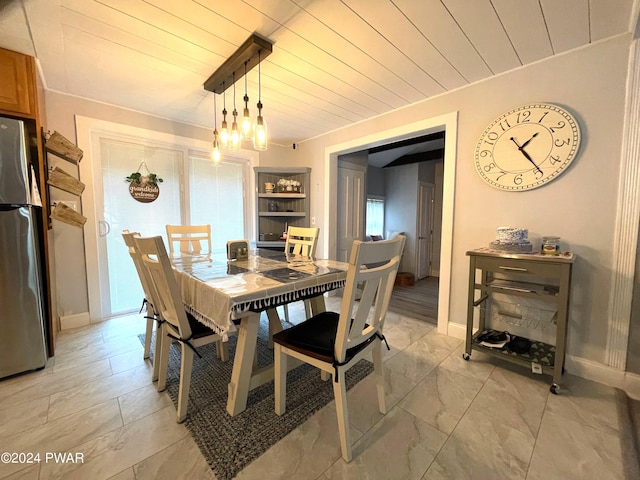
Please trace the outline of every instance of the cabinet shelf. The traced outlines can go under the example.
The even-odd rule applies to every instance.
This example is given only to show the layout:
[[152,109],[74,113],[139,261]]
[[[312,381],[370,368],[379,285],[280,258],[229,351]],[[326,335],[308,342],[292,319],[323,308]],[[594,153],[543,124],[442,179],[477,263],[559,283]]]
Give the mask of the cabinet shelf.
[[506,347],[500,348],[494,348],[481,345],[478,341],[478,337],[486,333],[498,331],[490,329],[485,329],[474,334],[473,339],[473,348],[493,356],[499,358],[512,362],[531,369],[533,364],[540,367],[543,374],[555,374],[556,346],[538,341],[533,341],[529,353],[517,353]]
[[304,212],[259,212],[259,216],[268,217],[306,217],[306,213]]
[[304,193],[259,193],[257,198],[280,198],[284,199],[291,198],[306,198],[306,194]]

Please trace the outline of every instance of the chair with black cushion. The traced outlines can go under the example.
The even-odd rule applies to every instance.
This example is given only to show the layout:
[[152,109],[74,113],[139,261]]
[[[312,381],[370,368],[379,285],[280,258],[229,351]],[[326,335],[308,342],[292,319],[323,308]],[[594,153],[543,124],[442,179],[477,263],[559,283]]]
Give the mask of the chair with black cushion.
[[166,225],[166,229],[169,248],[169,253],[174,254],[176,244],[179,244],[178,252],[202,255],[210,255],[212,251],[211,230],[211,225]]
[[[139,233],[124,230],[122,236],[136,269],[143,291],[144,297],[143,304],[146,308],[146,313],[145,317],[146,321],[145,340],[143,358],[145,359],[149,358],[151,341],[154,323],[159,320],[154,308],[149,278],[136,247],[134,238],[139,237]],[[159,351],[159,342],[156,342],[154,349],[154,358],[152,380],[156,381],[158,377],[158,370],[159,362],[157,362]]]
[[[372,353],[380,413],[386,413],[384,394],[383,359],[381,347],[383,326],[406,237],[401,235],[392,240],[373,242],[354,241],[351,253],[342,303],[340,312],[324,312],[316,315],[306,321],[273,335],[275,363],[275,410],[278,415],[284,415],[286,408],[286,382],[287,360],[289,356],[308,363],[333,376],[333,384],[342,454],[345,461],[349,462],[352,456],[346,395],[345,372],[368,354]],[[356,287],[359,283],[363,287],[361,299],[356,302]]]
[[151,280],[151,285],[153,301],[156,311],[162,320],[159,338],[161,341],[159,363],[158,391],[162,391],[166,388],[166,384],[170,346],[173,340],[181,344],[181,366],[177,413],[177,421],[182,422],[186,417],[194,353],[198,354],[196,348],[210,343],[221,342],[222,338],[211,329],[198,321],[185,310],[171,264],[161,236],[144,238],[134,236],[135,244]]

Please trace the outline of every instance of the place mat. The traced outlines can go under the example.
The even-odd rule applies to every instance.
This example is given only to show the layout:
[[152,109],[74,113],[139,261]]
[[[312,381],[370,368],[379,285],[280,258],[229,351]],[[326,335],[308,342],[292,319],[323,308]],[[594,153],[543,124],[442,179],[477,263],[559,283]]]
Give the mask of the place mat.
[[[274,386],[273,381],[249,391],[247,410],[232,418],[226,411],[228,386],[231,376],[237,337],[232,335],[229,340],[230,362],[222,362],[216,358],[215,345],[211,344],[197,348],[203,358],[194,357],[194,362],[187,417],[184,423],[194,439],[218,480],[232,479],[245,467],[334,398],[332,380],[322,382],[318,369],[305,364],[289,372],[287,379],[287,410],[283,416],[276,415],[274,409]],[[177,405],[181,351],[179,344],[173,344],[170,351],[167,385],[167,390],[174,404]],[[264,320],[260,326],[257,347],[259,366],[267,365],[273,362],[273,350],[268,348],[268,325]],[[366,360],[362,360],[346,372],[347,389],[351,388],[373,371],[373,364]],[[144,334],[138,336],[144,343]],[[150,352],[153,357],[153,344]]]

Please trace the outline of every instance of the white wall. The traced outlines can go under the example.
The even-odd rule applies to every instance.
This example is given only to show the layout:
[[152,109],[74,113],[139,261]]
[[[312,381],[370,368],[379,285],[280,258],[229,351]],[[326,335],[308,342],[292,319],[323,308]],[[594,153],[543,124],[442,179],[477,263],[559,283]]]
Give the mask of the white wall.
[[[562,236],[562,248],[577,253],[573,277],[572,312],[569,329],[569,354],[604,364],[607,333],[607,310],[613,267],[612,248],[623,125],[626,73],[631,35],[623,35],[522,68],[335,132],[301,144],[300,149],[312,162],[312,183],[325,183],[325,148],[423,119],[458,111],[457,157],[453,236],[453,263],[451,273],[450,321],[463,325],[466,315],[468,261],[465,251],[486,245],[495,238],[495,227],[502,225],[521,225],[527,227],[534,240],[543,235]],[[574,113],[582,129],[583,143],[577,158],[563,176],[546,186],[527,192],[505,192],[494,189],[483,182],[475,171],[473,153],[476,141],[486,126],[497,116],[513,107],[532,102],[557,103]],[[316,202],[312,214],[316,216],[321,227],[330,221],[323,209],[316,208],[324,202]],[[321,242],[317,249],[324,251]]]

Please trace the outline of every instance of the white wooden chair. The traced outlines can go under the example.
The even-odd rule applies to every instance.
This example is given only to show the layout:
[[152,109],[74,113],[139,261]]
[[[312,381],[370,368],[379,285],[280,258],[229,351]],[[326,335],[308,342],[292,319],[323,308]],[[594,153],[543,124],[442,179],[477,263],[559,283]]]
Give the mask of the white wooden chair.
[[[130,232],[124,229],[122,236],[136,269],[144,294],[144,305],[146,308],[146,313],[145,317],[146,321],[145,340],[143,358],[145,359],[149,358],[151,341],[154,323],[159,320],[154,308],[149,278],[145,268],[141,261],[140,255],[136,248],[134,237],[139,236],[138,232]],[[155,342],[152,380],[156,381],[158,377],[158,366],[159,342]]]
[[[287,236],[285,246],[285,253],[310,257],[316,256],[315,255],[319,233],[319,228],[294,227],[289,226],[287,230]],[[310,304],[308,300],[304,301],[306,318],[311,316]],[[290,324],[288,306],[286,303],[283,307],[286,322]]]
[[[210,255],[212,251],[211,234],[211,225],[194,225],[190,226],[178,225],[166,225],[166,229],[169,248],[171,254],[175,253],[175,245],[179,244],[178,251],[183,253],[204,254]],[[206,246],[206,251],[202,249]]]
[[[180,343],[182,352],[177,414],[177,421],[182,422],[186,417],[194,353],[198,354],[196,348],[213,342],[222,342],[222,338],[212,330],[199,322],[185,310],[171,264],[161,236],[144,238],[134,237],[135,243],[143,264],[146,268],[151,280],[152,295],[157,312],[162,320],[160,332],[155,341],[161,340],[159,362],[158,391],[163,391],[166,387],[169,353],[172,340]],[[225,361],[228,354],[226,342],[223,342],[223,348],[219,348],[218,355]]]
[[[382,330],[402,252],[405,242],[405,236],[401,235],[392,240],[375,242],[354,241],[352,248],[344,294],[340,312],[324,312],[316,315],[306,321],[273,335],[275,363],[275,410],[278,415],[284,415],[286,408],[286,389],[287,357],[290,356],[320,368],[324,375],[332,373],[342,455],[345,461],[351,461],[352,455],[346,393],[345,372],[371,351],[372,352],[380,413],[386,413],[384,390],[383,359],[381,347],[383,337]],[[355,298],[357,284],[363,285],[363,291],[359,303]]]

